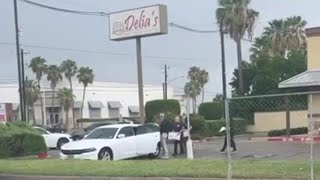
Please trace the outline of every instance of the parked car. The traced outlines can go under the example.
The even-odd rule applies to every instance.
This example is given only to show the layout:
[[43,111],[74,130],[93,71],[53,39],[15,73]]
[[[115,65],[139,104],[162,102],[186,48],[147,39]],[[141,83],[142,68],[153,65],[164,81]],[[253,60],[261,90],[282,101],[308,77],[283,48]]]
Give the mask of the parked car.
[[160,137],[159,128],[155,126],[151,125],[131,124],[116,124],[112,125],[109,125],[96,128],[83,139],[78,141],[71,142],[62,146],[60,154],[60,159],[78,159],[101,160],[119,160],[148,155],[149,157],[154,158],[158,157],[160,153]]
[[109,122],[105,122],[103,123],[95,123],[85,128],[81,129],[76,129],[74,130],[70,133],[71,135],[72,140],[76,141],[77,140],[83,139],[85,135],[86,135],[96,128],[98,127],[113,124]]
[[72,141],[71,136],[67,134],[59,133],[52,133],[45,129],[40,127],[33,127],[34,129],[40,133],[43,137],[45,141],[47,147],[49,148],[53,148],[60,149],[62,145],[63,145],[71,141]]

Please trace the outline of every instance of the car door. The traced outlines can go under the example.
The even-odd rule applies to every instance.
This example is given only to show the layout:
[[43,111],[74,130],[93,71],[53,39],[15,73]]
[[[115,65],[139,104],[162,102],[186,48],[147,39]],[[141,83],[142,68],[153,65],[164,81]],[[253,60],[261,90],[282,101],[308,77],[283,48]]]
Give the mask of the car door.
[[40,128],[36,127],[38,128],[34,128],[35,130],[43,136],[45,142],[47,147],[50,148],[52,148],[53,147],[52,142],[50,135],[50,132],[49,132],[44,129]]
[[[136,137],[134,132],[133,127],[128,126],[126,127],[121,128],[116,138],[117,138],[117,143],[118,149],[117,147],[119,157],[122,159],[130,158],[133,157],[137,156],[136,147]],[[119,135],[124,135],[124,137],[119,137]]]
[[136,130],[136,138],[137,146],[136,144],[137,149],[137,153],[140,155],[147,155],[151,153],[154,153],[156,150],[157,145],[160,140],[160,133],[147,125],[142,125],[144,126],[138,126]]

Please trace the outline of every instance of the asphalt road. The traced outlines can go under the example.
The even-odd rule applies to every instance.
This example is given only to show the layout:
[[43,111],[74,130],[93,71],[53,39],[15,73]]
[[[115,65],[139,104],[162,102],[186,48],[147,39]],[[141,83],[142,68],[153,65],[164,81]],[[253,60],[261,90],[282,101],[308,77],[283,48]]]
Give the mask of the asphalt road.
[[[294,160],[309,161],[310,155],[310,144],[297,143],[289,142],[290,143],[282,142],[276,142],[248,141],[246,137],[235,138],[236,141],[238,152],[231,155],[236,159],[243,159],[252,158],[259,159],[282,160]],[[194,143],[194,157],[197,159],[226,159],[226,153],[220,153],[219,149],[220,150],[223,144],[223,139],[219,139],[211,142]],[[314,144],[314,160],[320,160],[320,144]],[[52,158],[59,158],[59,151],[50,151],[49,154]],[[174,147],[170,146],[170,152],[173,152],[173,148]]]

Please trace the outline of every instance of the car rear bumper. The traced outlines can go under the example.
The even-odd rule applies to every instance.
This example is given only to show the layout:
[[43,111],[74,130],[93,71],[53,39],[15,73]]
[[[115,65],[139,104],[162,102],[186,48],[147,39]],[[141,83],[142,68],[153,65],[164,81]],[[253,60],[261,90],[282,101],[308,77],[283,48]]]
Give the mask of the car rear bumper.
[[62,154],[64,153],[60,152],[60,159],[65,160],[70,160],[74,159],[83,160],[98,160],[98,152],[94,151],[95,152],[84,153],[82,154],[70,155]]

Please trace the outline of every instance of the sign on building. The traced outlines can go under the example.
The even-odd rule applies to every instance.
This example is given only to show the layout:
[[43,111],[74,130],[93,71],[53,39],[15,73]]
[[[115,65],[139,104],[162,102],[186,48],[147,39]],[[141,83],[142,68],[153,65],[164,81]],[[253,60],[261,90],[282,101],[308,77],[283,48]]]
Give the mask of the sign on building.
[[1,103],[0,106],[0,123],[5,123],[6,121],[6,111],[5,104]]
[[138,37],[158,35],[163,34],[167,34],[168,30],[167,9],[165,5],[155,5],[151,6],[135,9],[123,11],[112,13],[109,16],[109,22],[110,40],[121,40],[134,38]]

